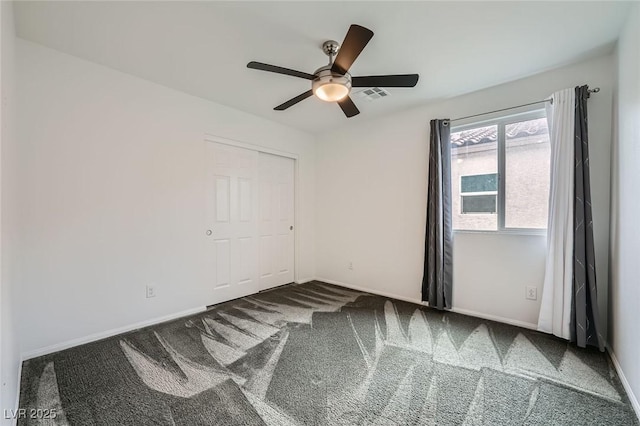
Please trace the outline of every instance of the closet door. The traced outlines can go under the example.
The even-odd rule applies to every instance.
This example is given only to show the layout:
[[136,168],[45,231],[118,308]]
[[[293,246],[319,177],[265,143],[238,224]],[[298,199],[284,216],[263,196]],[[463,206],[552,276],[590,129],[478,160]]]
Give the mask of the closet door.
[[209,271],[208,275],[213,293],[212,303],[217,303],[259,292],[258,267],[258,166],[259,152],[212,142],[206,142],[206,216],[207,224],[204,232],[207,240],[206,249]]
[[263,290],[289,283],[294,282],[294,248],[295,244],[294,215],[294,159],[263,153],[259,153],[259,172],[258,179],[260,184],[259,189],[259,287]]

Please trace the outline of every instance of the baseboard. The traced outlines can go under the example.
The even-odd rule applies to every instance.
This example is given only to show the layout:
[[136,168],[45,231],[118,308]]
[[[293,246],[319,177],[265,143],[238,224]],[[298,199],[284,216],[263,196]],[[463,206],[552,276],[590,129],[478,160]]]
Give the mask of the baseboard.
[[626,392],[632,406],[639,421],[640,421],[640,404],[638,399],[635,395],[630,385],[614,352],[612,348],[607,344],[606,347],[612,361],[619,377]]
[[182,317],[206,311],[206,306],[186,310],[168,315],[113,329],[60,343],[37,349],[22,354],[22,360],[24,361],[41,356],[50,354],[84,344],[100,340],[120,334],[172,320]]
[[455,308],[457,307],[453,307],[450,311],[461,314],[480,318],[492,321],[504,323],[516,326],[533,330],[537,330],[537,324],[530,323],[523,321],[516,320],[504,317],[487,314],[470,310]]
[[308,278],[299,279],[294,282],[297,284],[303,284],[314,280],[316,278],[312,277],[306,277]]
[[403,301],[420,305],[427,306],[426,303],[418,299],[409,298],[397,295],[391,293],[383,292],[351,284],[329,279],[324,278],[320,277],[316,277],[315,280],[355,290],[369,293],[381,296]]
[[[428,306],[428,304],[418,299],[409,298],[386,292],[379,291],[355,285],[325,278],[317,277],[316,280],[355,290],[366,292],[373,294],[424,306]],[[508,324],[524,328],[536,330],[538,325],[526,322],[479,312],[454,307],[449,311],[461,314],[474,317]]]

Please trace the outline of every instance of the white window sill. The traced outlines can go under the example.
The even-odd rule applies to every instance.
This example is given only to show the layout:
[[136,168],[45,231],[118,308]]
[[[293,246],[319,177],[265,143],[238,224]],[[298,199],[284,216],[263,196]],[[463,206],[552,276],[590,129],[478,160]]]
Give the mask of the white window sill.
[[496,231],[488,230],[453,230],[453,234],[477,234],[500,235],[514,235],[531,236],[535,236],[546,237],[547,233],[546,229],[541,230],[533,229],[512,229],[508,230],[494,230]]

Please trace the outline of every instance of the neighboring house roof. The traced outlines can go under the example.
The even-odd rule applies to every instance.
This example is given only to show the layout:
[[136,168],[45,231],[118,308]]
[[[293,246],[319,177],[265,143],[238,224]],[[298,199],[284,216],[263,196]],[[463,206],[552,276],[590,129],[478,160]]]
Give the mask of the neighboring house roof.
[[[451,144],[458,147],[493,142],[497,141],[497,126],[493,125],[492,126],[476,128],[452,133],[450,139]],[[545,117],[539,119],[531,120],[510,124],[506,126],[506,132],[507,138],[527,137],[528,136],[548,134],[547,121]]]

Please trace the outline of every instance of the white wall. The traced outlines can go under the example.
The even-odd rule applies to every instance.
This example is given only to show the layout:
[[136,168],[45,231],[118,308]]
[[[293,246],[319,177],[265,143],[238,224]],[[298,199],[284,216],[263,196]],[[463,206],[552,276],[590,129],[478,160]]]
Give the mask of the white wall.
[[12,266],[14,256],[12,242],[14,228],[11,223],[15,218],[15,192],[10,183],[10,176],[15,167],[11,160],[16,146],[15,127],[15,112],[16,106],[15,75],[14,68],[15,64],[14,51],[15,42],[12,2],[2,1],[0,5],[1,45],[0,73],[1,79],[0,88],[1,96],[0,117],[1,131],[0,140],[1,162],[1,223],[0,232],[1,240],[0,305],[0,425],[11,424],[11,420],[4,417],[5,410],[16,409],[18,373],[20,359],[18,337],[16,330],[15,309],[14,270]]
[[[422,106],[373,121],[358,121],[320,136],[317,142],[317,200],[316,255],[317,277],[411,300],[420,300],[424,247],[429,119],[437,118],[455,118],[539,100],[560,89],[585,84],[602,89],[589,100],[591,163],[597,264],[602,315],[606,321],[607,291],[609,204],[609,171],[611,130],[612,76],[612,56],[605,56],[470,94]],[[453,307],[459,311],[494,317],[520,324],[537,324],[539,301],[525,300],[525,285],[536,285],[540,296],[544,272],[546,240],[543,236],[456,233],[455,238],[455,255]],[[353,262],[353,270],[348,269],[348,262]]]
[[[20,146],[15,184],[19,189],[21,210],[19,252],[22,348],[27,353],[50,345],[214,303],[205,272],[204,166],[204,133],[299,154],[300,188],[298,237],[300,242],[298,278],[302,279],[314,277],[314,139],[306,133],[188,95],[19,39],[17,45],[18,103],[18,127]],[[145,284],[156,284],[156,298],[145,299]]]
[[640,246],[640,223],[637,216],[640,211],[640,201],[637,196],[640,185],[640,94],[640,5],[636,4],[629,16],[618,43],[618,86],[616,95],[617,101],[615,105],[617,120],[614,125],[614,143],[612,154],[611,250],[609,328],[609,342],[628,382],[628,393],[635,405],[636,411],[640,417],[640,332],[638,314],[640,303],[640,264],[639,260]]

